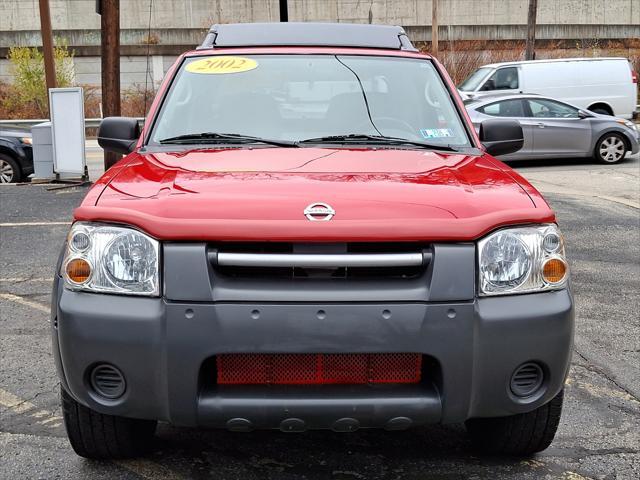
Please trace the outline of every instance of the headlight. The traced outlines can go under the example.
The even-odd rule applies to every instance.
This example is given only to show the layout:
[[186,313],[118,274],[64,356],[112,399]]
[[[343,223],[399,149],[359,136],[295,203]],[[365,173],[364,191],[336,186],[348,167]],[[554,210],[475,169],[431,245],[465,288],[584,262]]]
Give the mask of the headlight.
[[636,125],[632,122],[628,120],[620,119],[619,118],[616,122],[625,126],[633,130],[635,130],[637,129]]
[[73,225],[68,236],[67,247],[61,273],[68,288],[75,290],[83,290],[104,293],[113,293],[155,296],[159,296],[159,242],[143,233],[130,228],[78,222]]
[[564,288],[568,278],[568,268],[565,255],[563,238],[556,224],[527,227],[509,228],[497,231],[478,242],[479,295],[494,295],[532,292]]

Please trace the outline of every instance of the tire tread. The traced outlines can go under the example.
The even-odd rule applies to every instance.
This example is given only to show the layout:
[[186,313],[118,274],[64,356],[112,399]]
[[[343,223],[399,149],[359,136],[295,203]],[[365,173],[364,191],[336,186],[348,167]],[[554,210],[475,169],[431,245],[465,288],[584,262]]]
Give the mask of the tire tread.
[[562,389],[551,401],[530,412],[506,417],[469,419],[465,424],[475,445],[486,453],[497,454],[504,454],[518,456],[528,456],[546,449],[552,442],[558,427],[561,415],[564,391]]
[[156,425],[156,421],[132,419],[98,413],[78,403],[67,392],[61,389],[61,399],[64,422],[68,437],[74,451],[80,456],[92,459],[106,459],[129,458],[134,457],[144,452],[151,445]]

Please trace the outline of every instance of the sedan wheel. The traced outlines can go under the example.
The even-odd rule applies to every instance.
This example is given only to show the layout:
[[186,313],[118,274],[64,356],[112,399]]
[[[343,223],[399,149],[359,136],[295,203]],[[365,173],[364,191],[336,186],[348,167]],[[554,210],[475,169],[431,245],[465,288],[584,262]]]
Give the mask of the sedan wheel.
[[19,168],[13,159],[11,159],[5,156],[0,156],[0,184],[10,183],[19,181]]
[[623,159],[626,153],[626,145],[623,139],[618,134],[610,134],[604,136],[598,143],[596,150],[596,156],[599,161],[606,163],[616,163]]

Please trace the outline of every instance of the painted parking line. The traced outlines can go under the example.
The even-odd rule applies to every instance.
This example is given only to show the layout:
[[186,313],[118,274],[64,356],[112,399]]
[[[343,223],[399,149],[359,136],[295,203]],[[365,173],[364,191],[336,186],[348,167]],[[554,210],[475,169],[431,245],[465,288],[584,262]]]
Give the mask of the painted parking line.
[[[45,313],[50,314],[50,307],[47,306],[40,303],[29,300],[17,295],[6,293],[0,293],[0,299],[3,299],[26,306],[27,306]],[[48,316],[46,321],[49,321]]]
[[[47,427],[56,428],[62,426],[63,418],[43,409],[40,409],[32,403],[22,399],[7,391],[0,389],[0,406],[16,414],[25,415],[32,418],[36,424]],[[112,462],[123,468],[132,472],[142,478],[150,480],[160,479],[171,480],[183,480],[184,477],[180,476],[171,470],[161,465],[145,459],[136,459],[134,460],[124,460]],[[15,302],[44,312],[49,313],[49,308],[41,304],[23,298],[17,295],[0,293],[0,298]]]
[[[49,411],[39,408],[31,402],[22,399],[13,394],[0,388],[0,406],[6,409],[4,413],[8,411],[12,412],[16,414],[25,415],[33,419],[34,423],[45,427],[56,428],[63,426],[63,418]],[[161,479],[166,480],[183,480],[184,478],[168,468],[149,460],[143,459],[135,459],[131,460],[121,460],[113,461],[113,463],[131,472],[144,479],[151,480]],[[69,449],[71,453],[70,445]]]
[[637,404],[640,403],[637,398],[625,391],[619,388],[595,385],[581,379],[577,380],[570,376],[566,380],[565,385],[582,390],[596,397],[618,399]]
[[10,222],[0,223],[0,227],[17,227],[40,226],[45,226],[66,225],[71,225],[71,222],[67,221],[54,221],[50,222],[46,221],[39,222]]
[[121,460],[113,461],[113,463],[132,472],[145,479],[150,480],[182,480],[186,477],[182,476],[162,465],[146,459],[134,459],[130,460]]
[[7,391],[0,389],[0,405],[6,409],[4,413],[7,411],[20,415],[25,415],[31,418],[36,424],[48,427],[55,428],[60,427],[63,421],[62,417],[54,414],[46,410],[38,408],[36,405],[26,400],[24,400]]

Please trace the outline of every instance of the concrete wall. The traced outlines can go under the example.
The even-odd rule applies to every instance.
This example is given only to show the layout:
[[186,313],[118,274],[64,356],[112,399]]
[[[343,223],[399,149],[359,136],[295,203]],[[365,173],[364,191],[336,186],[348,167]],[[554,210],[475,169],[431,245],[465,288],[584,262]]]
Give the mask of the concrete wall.
[[[154,0],[151,15],[151,34],[154,44],[150,48],[151,56],[148,78],[156,81],[179,53],[200,43],[210,24],[221,22],[270,22],[279,20],[279,0]],[[539,0],[537,38],[542,39],[640,39],[640,0]],[[289,0],[289,17],[291,21],[328,21],[395,24],[403,25],[413,41],[429,41],[431,36],[431,0]],[[440,40],[509,40],[525,38],[528,0],[440,0]],[[99,48],[100,40],[100,18],[95,12],[95,0],[50,0],[54,35],[65,38],[75,52],[76,82],[83,84],[98,84],[100,76]],[[120,0],[121,7],[122,79],[123,88],[142,83],[147,75],[147,45],[150,0]],[[0,57],[6,56],[9,46],[41,46],[38,0],[0,0]],[[11,81],[11,72],[7,60],[0,58],[0,81]]]
[[[278,0],[154,0],[151,21],[153,33],[162,45],[188,45],[198,43],[207,27],[216,22],[270,22],[279,20]],[[640,36],[640,0],[539,0],[538,17],[542,38],[594,38],[594,34],[601,34],[608,38],[629,38],[633,35]],[[420,37],[414,40],[425,40],[431,21],[431,0],[289,0],[290,21],[329,21],[394,24],[403,25]],[[458,39],[483,37],[489,39],[520,38],[520,32],[526,21],[528,0],[440,0],[440,25],[453,27]],[[57,34],[69,38],[69,45],[99,45],[99,17],[95,12],[95,0],[50,0],[53,27]],[[0,0],[0,48],[16,45],[40,45],[38,0]],[[147,33],[150,0],[121,0],[121,23],[123,44],[141,43]]]

